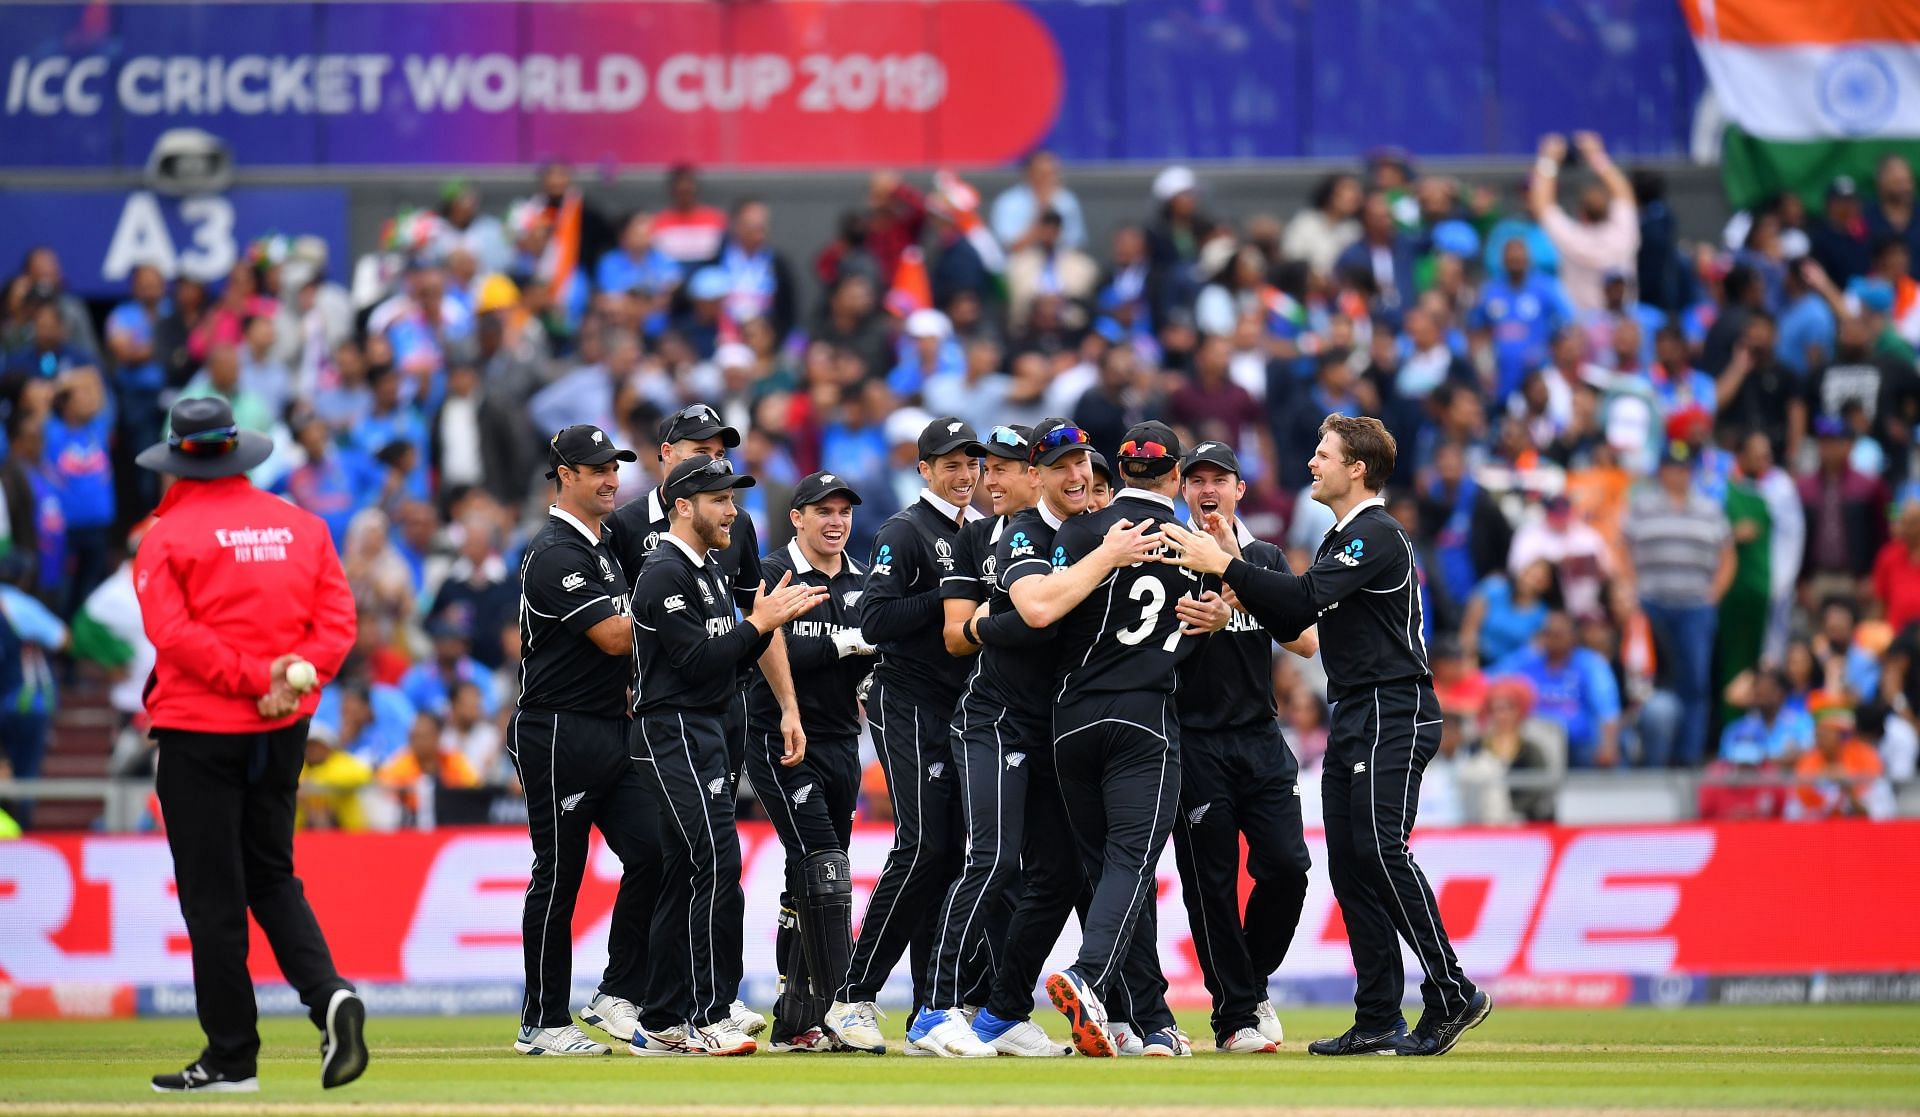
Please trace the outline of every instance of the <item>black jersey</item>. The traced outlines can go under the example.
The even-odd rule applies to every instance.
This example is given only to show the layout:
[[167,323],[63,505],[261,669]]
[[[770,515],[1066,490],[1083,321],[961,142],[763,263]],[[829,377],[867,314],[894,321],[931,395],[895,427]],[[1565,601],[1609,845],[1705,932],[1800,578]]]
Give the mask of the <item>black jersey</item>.
[[990,583],[983,575],[984,560],[992,555],[994,536],[1006,521],[1006,517],[987,517],[968,521],[960,530],[953,544],[954,571],[941,575],[939,595],[943,600],[958,599],[979,603],[988,600]]
[[944,614],[940,592],[941,579],[959,571],[955,550],[960,526],[925,495],[887,520],[878,531],[862,604],[862,633],[879,651],[875,674],[888,692],[915,704],[952,710],[971,665],[947,652],[942,631]]
[[1385,511],[1384,503],[1376,497],[1355,509],[1323,539],[1312,568],[1298,576],[1260,569],[1240,559],[1230,563],[1224,579],[1254,616],[1276,633],[1297,632],[1318,622],[1331,699],[1337,701],[1356,691],[1395,681],[1427,678],[1431,671],[1422,633],[1423,620],[1412,543],[1404,528]]
[[[647,558],[670,531],[670,522],[656,489],[616,509],[607,519],[612,549],[629,585],[636,585]],[[743,614],[751,609],[754,595],[762,580],[761,561],[756,529],[751,518],[742,510],[732,525],[730,545],[716,556],[734,600]]]
[[624,717],[631,664],[629,655],[608,655],[585,634],[594,625],[626,611],[628,587],[610,549],[604,524],[597,540],[579,520],[554,507],[545,524],[528,544],[521,565],[520,635],[522,646],[520,707],[611,718]]
[[982,644],[964,694],[988,702],[991,706],[1033,719],[1046,719],[1054,698],[1044,683],[1054,675],[1056,658],[1054,644],[1057,626],[1037,630],[1027,626],[1012,602],[1011,587],[1022,578],[1050,574],[1054,536],[1061,522],[1042,506],[996,520],[987,540],[994,550],[983,559],[981,585],[988,590],[988,616],[974,626]]
[[771,636],[761,637],[752,626],[737,621],[733,602],[727,599],[726,576],[716,556],[709,554],[696,558],[691,549],[669,534],[661,538],[658,551],[645,564],[632,596],[636,654],[639,667],[633,708],[636,714],[690,712],[719,715],[737,691],[740,672],[763,652]]
[[[1174,603],[1182,596],[1198,597],[1202,591],[1201,577],[1183,568],[1161,563],[1149,562],[1115,570],[1060,622],[1057,648],[1059,698],[1063,703],[1092,694],[1137,692],[1171,694],[1176,688],[1178,662],[1193,650],[1196,640],[1182,637]],[[1118,522],[1162,522],[1174,519],[1171,499],[1144,490],[1128,488],[1104,509],[1068,520],[1055,535],[1051,565],[1064,569],[1099,548],[1107,531]]]
[[[1249,613],[1236,609],[1226,629],[1195,639],[1195,651],[1181,664],[1176,706],[1183,731],[1221,731],[1272,723],[1277,716],[1272,678],[1274,640],[1296,640],[1300,631],[1271,632]],[[1257,539],[1236,520],[1243,557],[1253,566],[1291,574],[1290,567],[1280,547]],[[1211,577],[1203,581],[1209,589],[1216,588]]]
[[[857,687],[872,665],[869,656],[840,657],[831,637],[836,633],[859,628],[866,569],[844,554],[840,573],[830,578],[809,563],[795,541],[766,557],[764,575],[772,585],[790,571],[795,582],[828,589],[828,599],[783,627],[786,650],[803,727],[810,741],[857,737],[861,729]],[[763,676],[756,669],[749,693],[748,725],[756,733],[779,733],[780,708]]]

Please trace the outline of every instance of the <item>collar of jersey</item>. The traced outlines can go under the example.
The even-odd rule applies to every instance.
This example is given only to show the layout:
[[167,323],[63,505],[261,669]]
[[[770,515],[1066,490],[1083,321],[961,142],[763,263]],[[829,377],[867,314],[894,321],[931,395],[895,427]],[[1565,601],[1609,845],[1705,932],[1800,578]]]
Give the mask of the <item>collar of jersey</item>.
[[[930,487],[922,487],[920,498],[942,514],[951,523],[961,514],[961,509],[935,494]],[[965,511],[967,520],[976,520],[984,517],[981,513],[970,506]]]
[[1056,531],[1063,527],[1064,519],[1057,517],[1052,511],[1043,495],[1036,506],[1038,513],[1048,527]]
[[1361,513],[1370,508],[1377,507],[1384,508],[1386,504],[1384,497],[1376,496],[1362,502],[1353,508],[1343,517],[1326,534],[1330,536],[1345,530]]
[[706,557],[696,552],[693,547],[689,545],[672,532],[663,532],[659,541],[663,544],[670,543],[679,550],[696,569],[703,569],[706,564]]
[[[805,556],[796,539],[789,542],[786,549],[794,565],[795,574],[810,573],[816,569]],[[860,576],[864,573],[852,557],[842,552],[843,573]]]
[[549,507],[550,515],[570,525],[575,529],[592,545],[598,545],[601,541],[600,537],[595,534],[580,520],[556,504]]
[[[1242,547],[1258,540],[1237,516],[1234,521],[1235,532],[1237,540]],[[1189,518],[1188,528],[1196,532],[1200,532],[1204,530],[1195,519]]]
[[650,523],[656,523],[667,518],[661,503],[658,489],[649,490],[646,500]]
[[1170,496],[1139,488],[1124,488],[1115,499],[1132,499],[1163,506],[1169,511],[1173,511],[1174,503]]

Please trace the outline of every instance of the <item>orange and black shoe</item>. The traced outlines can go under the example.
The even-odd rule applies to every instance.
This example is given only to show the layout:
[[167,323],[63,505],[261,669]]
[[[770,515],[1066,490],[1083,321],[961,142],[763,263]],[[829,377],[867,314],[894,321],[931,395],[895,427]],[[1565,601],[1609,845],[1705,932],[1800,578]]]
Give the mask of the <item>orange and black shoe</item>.
[[1117,1058],[1118,1052],[1108,1028],[1106,1010],[1087,982],[1071,969],[1053,972],[1046,978],[1045,987],[1052,1004],[1066,1017],[1071,1029],[1075,1048],[1082,1055],[1099,1058]]

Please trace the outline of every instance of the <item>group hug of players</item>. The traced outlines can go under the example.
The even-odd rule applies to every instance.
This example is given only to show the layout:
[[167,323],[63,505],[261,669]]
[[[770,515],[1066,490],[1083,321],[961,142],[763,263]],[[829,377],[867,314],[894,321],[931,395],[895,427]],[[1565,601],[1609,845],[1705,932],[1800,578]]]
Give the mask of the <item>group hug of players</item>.
[[[1232,447],[1209,440],[1184,453],[1174,430],[1156,421],[1133,426],[1110,465],[1067,419],[978,431],[951,416],[932,421],[918,439],[920,498],[880,527],[869,565],[844,554],[860,494],[831,471],[804,477],[791,498],[792,542],[763,559],[734,491],[756,484],[725,458],[740,436],[701,404],[662,423],[660,488],[616,508],[618,463],[635,459],[592,427],[567,428],[549,445],[557,502],[522,564],[523,692],[508,744],[527,794],[535,862],[524,917],[527,993],[516,1049],[528,1054],[605,1055],[570,1017],[570,922],[593,825],[623,863],[603,982],[580,1016],[641,1056],[752,1054],[769,1022],[739,1000],[744,904],[733,802],[743,765],[786,851],[777,951],[782,980],[768,1037],[775,1052],[886,1051],[875,998],[904,953],[914,981],[906,1054],[948,1057],[1189,1056],[1192,1045],[1169,1009],[1157,952],[1156,866],[1171,835],[1219,1052],[1274,1053],[1284,1036],[1267,992],[1301,918],[1308,872],[1295,759],[1276,723],[1271,681],[1275,645],[1306,657],[1323,645],[1335,703],[1326,780],[1329,869],[1360,973],[1355,1027],[1309,1046],[1314,1054],[1442,1055],[1492,1007],[1461,971],[1407,843],[1420,774],[1439,742],[1409,544],[1376,495],[1392,465],[1392,438],[1372,420],[1331,420],[1313,464],[1316,497],[1342,515],[1311,570],[1296,578],[1279,548],[1253,538],[1234,513],[1245,488]],[[849,843],[859,786],[862,707],[885,778],[896,835],[855,936]],[[1398,936],[1411,943],[1426,972],[1419,1025],[1406,1027]],[[1031,1018],[1041,980],[1074,1041],[1055,1043]],[[1077,912],[1082,942],[1072,966],[1043,975],[1050,951]],[[1253,892],[1239,903],[1242,835]],[[993,514],[973,508],[983,486]]]

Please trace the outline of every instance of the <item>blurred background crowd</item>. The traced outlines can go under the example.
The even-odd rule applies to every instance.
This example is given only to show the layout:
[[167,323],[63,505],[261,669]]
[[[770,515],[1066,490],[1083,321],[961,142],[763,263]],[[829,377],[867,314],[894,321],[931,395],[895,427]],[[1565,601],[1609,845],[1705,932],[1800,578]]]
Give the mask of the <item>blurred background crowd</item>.
[[[1127,426],[1147,416],[1237,447],[1248,487],[1242,518],[1304,568],[1332,517],[1305,495],[1307,459],[1328,412],[1379,416],[1400,442],[1388,506],[1415,537],[1446,737],[1420,804],[1423,819],[1498,824],[1549,819],[1568,770],[1678,768],[1702,771],[1696,808],[1703,817],[1886,817],[1920,750],[1920,482],[1913,435],[1920,418],[1920,230],[1912,166],[1890,156],[1870,181],[1836,177],[1815,206],[1792,193],[1736,215],[1716,241],[1682,242],[1658,174],[1617,168],[1600,136],[1544,136],[1529,174],[1506,190],[1464,185],[1392,149],[1325,177],[1304,209],[1216,217],[1202,171],[1166,166],[1128,224],[1090,229],[1066,166],[1039,150],[1010,189],[986,198],[960,176],[876,173],[804,258],[774,248],[775,208],[751,196],[717,197],[688,166],[670,171],[662,207],[616,213],[556,164],[501,213],[461,181],[392,218],[361,259],[338,260],[298,229],[257,241],[223,281],[209,285],[137,267],[126,303],[90,307],[67,293],[52,250],[27,255],[0,305],[0,610],[0,736],[15,776],[41,773],[62,688],[110,681],[118,774],[150,767],[139,698],[150,658],[127,565],[158,483],[131,465],[180,395],[219,395],[279,448],[253,479],[328,522],[359,603],[359,646],[315,719],[303,808],[310,827],[430,825],[461,792],[512,787],[500,733],[516,697],[518,552],[547,502],[542,442],[563,425],[591,421],[643,454],[622,480],[623,501],[651,489],[659,418],[701,400],[743,432],[740,464],[761,479],[744,504],[767,548],[786,544],[789,486],[824,466],[853,479],[863,497],[850,549],[864,556],[879,523],[918,494],[914,442],[929,416],[953,414],[985,427],[1069,415],[1110,454]],[[1273,683],[1288,737],[1313,781],[1325,743],[1324,681],[1315,662],[1282,657]]]

